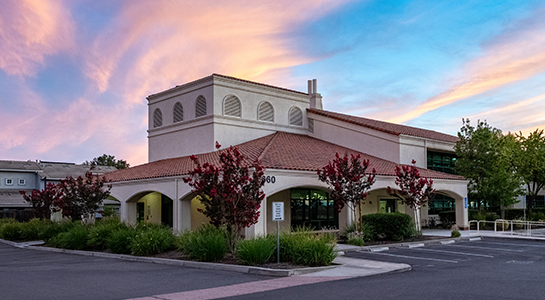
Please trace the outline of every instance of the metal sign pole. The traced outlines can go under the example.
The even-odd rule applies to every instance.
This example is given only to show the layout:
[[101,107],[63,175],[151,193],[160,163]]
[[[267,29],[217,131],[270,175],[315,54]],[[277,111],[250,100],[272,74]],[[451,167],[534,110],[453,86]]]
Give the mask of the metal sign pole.
[[280,247],[279,238],[280,234],[279,229],[279,222],[284,220],[284,203],[282,202],[273,202],[273,221],[277,221],[277,262],[279,265],[280,261]]
[[280,246],[279,239],[279,222],[281,221],[277,221],[277,264],[281,263],[280,262],[280,248],[279,244]]

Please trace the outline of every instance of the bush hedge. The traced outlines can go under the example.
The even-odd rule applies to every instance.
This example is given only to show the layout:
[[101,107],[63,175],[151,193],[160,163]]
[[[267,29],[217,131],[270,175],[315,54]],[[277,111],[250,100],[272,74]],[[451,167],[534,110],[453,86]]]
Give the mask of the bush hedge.
[[175,242],[175,238],[173,234],[171,229],[163,226],[157,227],[153,226],[145,229],[137,230],[136,235],[132,239],[130,245],[130,249],[133,255],[152,255],[161,253],[165,252],[174,248]]
[[276,239],[269,237],[259,237],[252,239],[246,240],[242,240],[238,242],[235,256],[242,261],[245,265],[260,265],[269,262],[272,256],[276,249]]
[[362,216],[362,221],[373,228],[373,240],[389,240],[398,241],[404,239],[413,237],[415,234],[414,224],[410,216],[406,214],[397,212],[393,213],[380,213],[370,214]]
[[180,250],[198,261],[215,262],[224,258],[228,250],[228,241],[226,233],[223,229],[207,224],[193,231],[188,231],[184,233],[178,238],[177,245]]

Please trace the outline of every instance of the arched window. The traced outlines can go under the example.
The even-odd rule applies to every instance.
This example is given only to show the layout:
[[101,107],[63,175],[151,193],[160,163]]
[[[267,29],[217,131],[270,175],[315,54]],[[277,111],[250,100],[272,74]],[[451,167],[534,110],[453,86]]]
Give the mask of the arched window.
[[274,109],[271,103],[267,102],[263,102],[259,104],[258,109],[258,120],[261,121],[274,122]]
[[224,99],[223,114],[227,116],[241,117],[241,101],[237,97],[233,95],[229,95]]
[[289,112],[289,123],[290,125],[301,126],[303,125],[303,118],[301,109],[297,107],[292,107]]
[[180,102],[178,102],[174,105],[173,114],[173,121],[174,123],[183,121],[183,107]]
[[153,116],[153,128],[162,126],[162,113],[160,109],[158,108],[156,109],[155,110]]
[[207,109],[206,100],[203,96],[199,96],[196,101],[196,112],[195,116],[198,117],[205,116],[207,113]]

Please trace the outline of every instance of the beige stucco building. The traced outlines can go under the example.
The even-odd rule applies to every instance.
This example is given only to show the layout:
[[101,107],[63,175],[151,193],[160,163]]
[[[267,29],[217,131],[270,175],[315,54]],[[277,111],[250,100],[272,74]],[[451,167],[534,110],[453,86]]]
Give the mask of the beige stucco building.
[[376,181],[363,206],[364,213],[387,212],[410,212],[401,202],[385,193],[388,186],[395,187],[395,166],[416,160],[422,176],[432,178],[439,195],[438,200],[422,212],[423,219],[442,210],[456,210],[456,224],[461,228],[468,228],[467,197],[467,181],[462,177],[450,174],[454,156],[453,147],[458,137],[433,131],[322,110],[322,97],[317,91],[316,79],[308,82],[308,93],[301,92],[216,74],[148,96],[149,116],[149,163],[112,173],[107,175],[112,181],[112,195],[121,202],[121,218],[128,223],[143,221],[169,224],[177,231],[193,229],[207,221],[197,210],[200,204],[182,179],[194,166],[189,156],[196,153],[201,161],[218,162],[218,153],[214,147],[217,140],[224,148],[234,144],[250,159],[259,159],[266,168],[265,200],[261,207],[261,216],[257,224],[246,230],[246,235],[250,236],[274,232],[276,226],[272,219],[272,202],[284,202],[286,218],[280,225],[285,228],[305,223],[319,229],[323,227],[343,227],[353,221],[347,209],[337,214],[329,197],[327,187],[318,180],[316,170],[326,165],[337,154],[359,154],[370,161],[370,168],[377,171]]

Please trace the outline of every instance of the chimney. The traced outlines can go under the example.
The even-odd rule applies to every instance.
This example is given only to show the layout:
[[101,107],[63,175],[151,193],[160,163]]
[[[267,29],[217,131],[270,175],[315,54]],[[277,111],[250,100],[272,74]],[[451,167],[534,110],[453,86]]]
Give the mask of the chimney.
[[322,99],[321,95],[317,92],[317,81],[318,80],[314,79],[312,80],[308,80],[308,92],[310,99],[310,108],[321,109],[319,110],[323,109],[322,103]]

